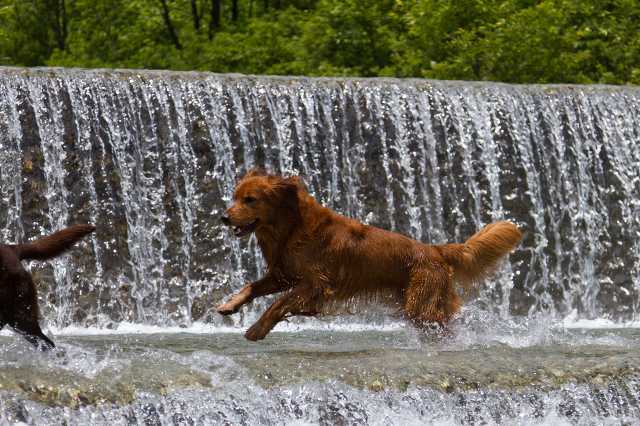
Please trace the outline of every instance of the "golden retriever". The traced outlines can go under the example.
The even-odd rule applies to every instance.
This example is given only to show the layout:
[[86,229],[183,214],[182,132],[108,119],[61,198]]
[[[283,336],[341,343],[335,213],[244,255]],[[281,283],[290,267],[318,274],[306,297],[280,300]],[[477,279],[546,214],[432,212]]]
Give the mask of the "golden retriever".
[[322,313],[330,306],[361,298],[381,297],[400,307],[408,319],[418,326],[436,323],[443,325],[460,309],[461,301],[454,283],[469,287],[495,270],[501,258],[514,249],[521,239],[521,233],[514,224],[504,221],[489,224],[462,244],[427,245],[397,233],[373,227],[343,216],[321,205],[309,194],[300,178],[271,175],[259,170],[252,170],[239,181],[233,196],[233,203],[221,219],[239,238],[254,232],[268,267],[266,276],[247,285],[216,309],[222,315],[234,314],[242,306],[258,297],[279,292],[286,292],[270,306],[257,322],[248,329],[244,337],[253,341],[263,339],[277,323],[292,315],[314,316]]

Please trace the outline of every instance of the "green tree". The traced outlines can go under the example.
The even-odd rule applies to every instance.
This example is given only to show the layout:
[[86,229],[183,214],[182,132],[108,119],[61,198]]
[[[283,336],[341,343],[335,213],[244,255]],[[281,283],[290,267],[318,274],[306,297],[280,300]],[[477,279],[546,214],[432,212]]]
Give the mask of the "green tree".
[[549,0],[532,2],[505,1],[499,2],[426,2],[411,11],[406,51],[398,65],[404,73],[432,78],[491,80],[520,83],[613,83],[638,82],[638,56],[640,4],[632,0],[591,1],[585,0]]
[[422,77],[444,79],[494,80],[518,83],[640,83],[640,2],[634,0],[233,0],[0,0],[0,64],[25,66],[112,67],[145,68],[274,74]]
[[402,30],[402,22],[394,11],[395,0],[382,0],[378,1],[348,0],[337,2],[329,0],[321,0],[315,12],[304,26],[303,44],[310,75],[349,75],[374,76],[393,73],[390,69],[394,47]]
[[73,12],[73,3],[66,0],[38,0],[8,1],[0,1],[0,62],[6,64],[26,66],[32,66],[43,65],[55,49],[65,50],[68,32],[68,24],[70,16]]

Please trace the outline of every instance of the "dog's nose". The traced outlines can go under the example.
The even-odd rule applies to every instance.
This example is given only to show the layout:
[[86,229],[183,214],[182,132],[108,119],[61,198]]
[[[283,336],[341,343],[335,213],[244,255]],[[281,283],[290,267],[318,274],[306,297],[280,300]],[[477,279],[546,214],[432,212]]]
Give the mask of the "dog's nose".
[[223,224],[228,225],[230,224],[230,221],[228,216],[224,216],[223,214],[220,219]]

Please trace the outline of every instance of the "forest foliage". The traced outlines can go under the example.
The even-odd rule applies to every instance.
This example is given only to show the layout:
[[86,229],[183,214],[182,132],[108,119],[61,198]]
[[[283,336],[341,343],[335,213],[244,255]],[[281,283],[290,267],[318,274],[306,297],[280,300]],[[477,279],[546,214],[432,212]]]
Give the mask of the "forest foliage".
[[581,83],[640,84],[640,0],[262,0],[0,0],[0,65],[170,69],[265,74],[322,76],[383,76],[500,81],[518,83]]

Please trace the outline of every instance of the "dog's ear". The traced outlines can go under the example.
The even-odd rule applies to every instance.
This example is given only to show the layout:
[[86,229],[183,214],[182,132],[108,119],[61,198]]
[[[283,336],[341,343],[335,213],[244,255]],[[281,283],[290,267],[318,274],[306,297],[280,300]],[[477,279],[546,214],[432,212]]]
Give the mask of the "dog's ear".
[[306,191],[307,189],[305,184],[303,180],[300,176],[289,176],[291,177],[283,178],[283,180],[285,184],[296,188],[296,190],[301,190]]
[[252,168],[248,170],[244,177],[245,178],[261,176],[268,176],[268,174],[264,168],[260,167],[252,167]]
[[302,179],[298,176],[290,176],[292,177],[280,178],[276,184],[275,188],[279,195],[284,205],[288,207],[297,209],[299,205],[300,195],[301,192],[306,192],[306,187]]

